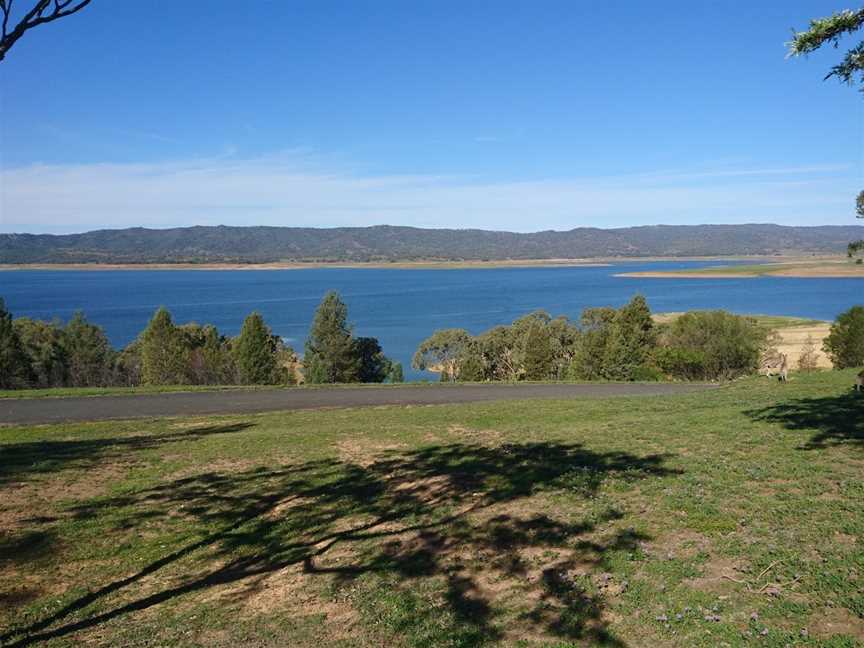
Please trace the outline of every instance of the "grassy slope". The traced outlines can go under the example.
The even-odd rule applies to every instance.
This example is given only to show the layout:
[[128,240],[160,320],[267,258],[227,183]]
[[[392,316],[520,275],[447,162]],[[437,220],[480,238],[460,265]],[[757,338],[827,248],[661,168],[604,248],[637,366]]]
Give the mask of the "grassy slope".
[[[755,320],[759,324],[768,329],[776,329],[824,325],[826,322],[819,320],[789,316],[761,315],[747,315]],[[655,313],[653,317],[656,323],[670,323],[682,315],[684,312],[669,312],[667,313]]]
[[736,646],[751,641],[761,646],[853,646],[864,640],[864,397],[851,395],[852,371],[795,376],[787,386],[754,377],[717,391],[679,397],[559,402],[542,401],[305,412],[251,416],[0,429],[0,529],[0,634],[6,642],[43,639],[50,645],[155,645],[444,646],[505,645]]
[[642,272],[628,273],[634,276],[644,275],[697,277],[702,276],[709,277],[713,276],[730,277],[740,276],[744,277],[777,276],[791,275],[796,276],[820,276],[826,272],[830,274],[833,269],[845,276],[864,276],[864,269],[850,261],[821,261],[812,262],[797,262],[767,263],[715,266],[694,269]]

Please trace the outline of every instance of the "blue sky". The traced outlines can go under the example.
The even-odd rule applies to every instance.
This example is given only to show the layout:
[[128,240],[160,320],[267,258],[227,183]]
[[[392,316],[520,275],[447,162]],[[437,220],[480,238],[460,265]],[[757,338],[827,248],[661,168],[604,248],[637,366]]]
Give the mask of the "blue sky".
[[0,65],[0,231],[71,232],[106,227],[229,224],[311,226],[394,224],[526,231],[665,223],[775,222],[793,224],[855,224],[852,202],[862,183],[862,96],[856,90],[821,78],[843,52],[831,50],[800,60],[784,59],[791,29],[840,8],[834,1],[796,0],[643,3],[634,1],[411,2],[173,1],[96,0],[77,15],[26,34]]

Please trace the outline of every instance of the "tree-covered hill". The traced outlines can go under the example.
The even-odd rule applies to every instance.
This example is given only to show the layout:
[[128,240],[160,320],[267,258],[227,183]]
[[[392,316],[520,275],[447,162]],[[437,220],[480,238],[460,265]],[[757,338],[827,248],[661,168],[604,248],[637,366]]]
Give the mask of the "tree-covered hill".
[[610,257],[762,255],[813,253],[844,253],[850,240],[864,238],[864,226],[791,227],[768,224],[738,225],[650,226],[613,229],[577,228],[572,230],[519,233],[479,230],[425,229],[391,226],[319,229],[315,228],[202,226],[167,229],[130,228],[63,235],[0,234],[0,263],[123,263],[329,261],[487,260]]

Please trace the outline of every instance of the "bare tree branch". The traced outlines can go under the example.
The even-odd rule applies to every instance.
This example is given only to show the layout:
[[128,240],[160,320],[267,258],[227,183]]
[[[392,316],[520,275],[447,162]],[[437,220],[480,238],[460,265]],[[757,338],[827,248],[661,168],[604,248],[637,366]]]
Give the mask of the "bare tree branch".
[[30,29],[76,13],[89,4],[92,0],[38,0],[34,5],[20,20],[11,31],[8,31],[8,25],[12,10],[13,0],[0,0],[0,12],[2,12],[2,32],[0,32],[0,62],[4,59],[6,54],[13,45]]

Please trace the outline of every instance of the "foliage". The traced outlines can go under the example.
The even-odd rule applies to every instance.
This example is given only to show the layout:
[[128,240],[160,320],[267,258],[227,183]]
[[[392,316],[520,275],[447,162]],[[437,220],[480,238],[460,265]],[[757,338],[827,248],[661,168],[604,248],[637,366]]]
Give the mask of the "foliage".
[[[24,318],[13,320],[0,299],[0,389],[81,387],[193,385],[294,384],[300,375],[300,363],[295,351],[269,329],[260,314],[254,313],[247,317],[237,338],[229,339],[212,326],[193,323],[175,325],[169,311],[160,308],[137,339],[119,352],[112,348],[102,328],[87,321],[79,312],[66,325]],[[328,362],[342,372],[340,381],[403,382],[404,374],[401,364],[389,361],[376,338],[353,338],[345,321],[348,312],[335,293],[324,300],[318,314],[317,340],[321,342],[318,367],[326,367]],[[338,353],[344,347],[349,351],[343,363]],[[316,372],[314,352],[312,373]]]
[[[811,20],[808,30],[794,33],[793,39],[789,44],[789,56],[799,56],[811,53],[828,44],[835,48],[839,47],[842,38],[859,30],[864,24],[864,8],[856,10],[845,10],[837,12],[827,17]],[[830,72],[825,76],[825,80],[834,77],[850,85],[864,82],[864,41],[862,41],[847,51],[841,62],[831,68]],[[860,191],[856,199],[856,213],[858,218],[864,218],[864,191]]]
[[230,342],[225,336],[220,335],[215,326],[209,325],[203,327],[201,345],[193,350],[193,366],[197,369],[192,371],[195,378],[194,383],[202,385],[234,384],[239,381],[238,372]]
[[103,385],[109,383],[114,357],[114,353],[106,336],[101,327],[89,323],[81,312],[76,312],[72,319],[68,322],[63,332],[63,341],[68,366],[69,386],[78,387],[91,387]]
[[836,368],[841,369],[853,367],[864,366],[864,306],[856,305],[840,315],[831,327],[829,335],[824,342],[823,349],[828,355]]
[[634,380],[638,369],[648,364],[652,350],[656,343],[656,335],[649,307],[644,297],[637,294],[629,303],[616,312],[606,339],[603,351],[603,364],[601,372],[603,377],[610,380]]
[[141,335],[141,375],[142,385],[163,385],[184,384],[187,380],[187,373],[189,350],[182,330],[175,326],[168,310],[163,307],[158,309]]
[[17,330],[13,324],[12,316],[6,309],[4,300],[0,297],[0,389],[13,389],[26,387],[30,380],[30,367]]
[[403,367],[400,362],[391,362],[390,365],[388,374],[387,381],[394,384],[404,382],[404,376]]
[[377,339],[373,337],[359,337],[354,340],[355,351],[360,365],[358,376],[359,381],[365,383],[383,383],[391,373],[391,362],[385,355]]
[[[789,56],[795,56],[805,55],[815,51],[827,44],[838,47],[841,39],[845,36],[859,30],[864,24],[864,9],[838,11],[830,16],[812,20],[807,31],[794,33],[793,39],[789,44]],[[864,41],[848,51],[840,63],[831,68],[825,79],[836,77],[843,82],[850,84],[863,80],[864,66]]]
[[141,367],[142,363],[141,354],[141,348],[142,346],[140,337],[128,345],[116,356],[113,369],[113,375],[112,384],[127,387],[134,387],[142,384],[141,377]]
[[419,345],[412,360],[412,367],[418,370],[425,370],[429,369],[440,371],[443,380],[456,380],[458,376],[458,360],[469,344],[470,336],[464,329],[445,329],[436,331]]
[[277,341],[260,313],[254,312],[245,318],[239,336],[233,341],[232,350],[236,364],[238,377],[241,384],[272,384],[276,381],[277,375],[276,355]]
[[768,332],[753,319],[739,316],[721,310],[688,312],[677,318],[664,333],[663,350],[657,354],[659,365],[670,374],[680,378],[705,380],[730,379],[755,372],[759,366],[761,356],[767,342]]
[[523,365],[524,365],[524,377],[528,380],[546,380],[551,379],[555,362],[550,336],[546,326],[540,323],[533,323],[528,330],[526,336]]
[[579,346],[569,372],[570,378],[585,380],[599,380],[605,376],[604,360],[606,356],[606,350],[617,311],[610,307],[586,308],[582,313],[580,320],[581,337]]
[[67,381],[68,362],[63,332],[57,323],[49,323],[24,317],[19,317],[12,322],[19,338],[30,369],[29,387],[39,388],[66,385]]
[[864,251],[864,239],[860,239],[849,243],[847,247],[847,255],[850,259],[854,257],[859,253]]
[[360,370],[360,362],[352,335],[352,331],[347,319],[347,307],[336,292],[332,291],[325,295],[315,314],[310,332],[305,346],[304,363],[305,378],[307,382],[315,384],[328,383],[348,383],[357,381]]

